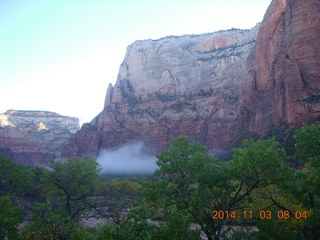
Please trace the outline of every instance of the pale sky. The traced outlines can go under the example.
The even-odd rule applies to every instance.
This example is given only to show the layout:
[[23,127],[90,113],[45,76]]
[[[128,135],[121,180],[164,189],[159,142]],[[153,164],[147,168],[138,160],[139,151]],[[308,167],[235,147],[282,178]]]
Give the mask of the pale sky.
[[155,39],[170,35],[198,34],[233,28],[249,29],[253,27],[262,20],[265,12],[271,0],[0,0],[0,113],[4,112],[9,109],[26,110],[43,110],[56,112],[63,115],[78,117],[84,122],[91,121],[102,109],[108,84],[116,82],[118,71],[125,54],[126,47],[136,40]]

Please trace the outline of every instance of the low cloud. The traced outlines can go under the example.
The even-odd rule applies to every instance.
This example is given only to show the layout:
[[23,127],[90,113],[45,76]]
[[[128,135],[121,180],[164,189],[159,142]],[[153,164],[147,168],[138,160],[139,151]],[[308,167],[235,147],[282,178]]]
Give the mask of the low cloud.
[[135,143],[127,144],[119,148],[114,150],[106,149],[100,151],[96,161],[101,165],[102,169],[103,168],[101,173],[109,175],[152,175],[157,168],[156,161],[156,157],[149,154],[143,142],[137,142]]

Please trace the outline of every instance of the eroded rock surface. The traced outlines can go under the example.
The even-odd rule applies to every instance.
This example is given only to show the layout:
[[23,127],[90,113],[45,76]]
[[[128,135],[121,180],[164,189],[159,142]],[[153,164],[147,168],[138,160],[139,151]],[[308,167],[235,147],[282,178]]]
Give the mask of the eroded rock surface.
[[249,73],[247,90],[242,104],[243,108],[242,117],[242,125],[249,126],[249,130],[258,133],[262,133],[271,126],[279,127],[283,124],[294,124],[304,122],[313,121],[320,118],[320,0],[274,0],[271,4],[260,27],[255,48],[250,55],[248,59],[248,69]]
[[320,119],[320,0],[273,0],[265,15],[262,25],[250,30],[231,30],[193,36],[169,37],[157,40],[136,41],[128,47],[126,56],[121,66],[115,86],[109,85],[103,110],[92,122],[85,125],[77,132],[63,152],[63,156],[96,156],[100,149],[117,147],[132,141],[143,141],[150,146],[150,151],[157,152],[169,146],[170,139],[179,135],[184,135],[209,147],[212,151],[223,148],[239,137],[240,132],[248,130],[260,134],[272,127],[278,127],[284,124],[297,124],[307,121]]
[[246,60],[255,43],[258,26],[250,30],[231,30],[199,35],[188,35],[177,37],[173,36],[155,40],[136,41],[127,48],[127,53],[121,66],[115,86],[109,85],[107,92],[103,111],[90,123],[84,125],[64,150],[63,156],[96,156],[100,149],[117,147],[132,141],[144,141],[154,153],[168,147],[171,138],[181,135],[185,135],[208,146],[212,150],[227,146],[237,135],[239,130],[239,100],[243,93],[247,75]]
[[67,143],[70,137],[79,130],[79,119],[72,117],[66,117],[52,112],[38,111],[22,111],[10,110],[0,115],[0,153],[5,153],[18,162],[30,165],[47,165],[49,161],[61,156],[62,149]]

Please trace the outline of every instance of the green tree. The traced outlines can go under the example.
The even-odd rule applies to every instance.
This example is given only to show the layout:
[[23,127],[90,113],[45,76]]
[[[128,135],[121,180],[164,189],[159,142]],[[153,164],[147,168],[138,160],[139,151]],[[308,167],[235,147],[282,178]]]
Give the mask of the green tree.
[[[280,181],[284,178],[283,174],[288,170],[286,163],[285,165],[286,154],[277,141],[274,138],[266,140],[247,140],[243,142],[241,148],[234,149],[233,156],[229,162],[223,163],[224,167],[220,169],[220,174],[215,174],[212,170],[208,175],[213,174],[217,176],[216,183],[212,184],[212,189],[211,193],[212,197],[213,209],[231,213],[235,212],[238,217],[242,218],[241,213],[245,210],[252,211],[252,208],[247,209],[247,201],[250,200],[257,191]],[[217,239],[225,234],[219,234],[224,224],[230,225],[231,220],[236,221],[236,217],[227,219],[215,219],[217,232],[214,236]],[[232,233],[234,233],[234,229],[228,228]],[[208,182],[212,182],[214,178],[213,178]],[[240,222],[243,222],[243,218]]]
[[107,223],[98,231],[97,236],[97,240],[150,240],[154,239],[154,232],[157,226],[151,226],[147,221],[148,215],[146,208],[142,207],[137,207],[130,212],[125,220],[121,222],[117,223]]
[[24,194],[28,192],[32,187],[32,175],[31,171],[27,166],[23,165],[18,165],[17,163],[13,162],[10,158],[5,155],[1,156],[0,157],[0,195],[11,194],[15,193],[18,194]]
[[285,162],[286,158],[286,154],[284,150],[277,141],[273,138],[265,140],[245,140],[242,145],[242,147],[234,150],[233,157],[230,163],[232,167],[232,173],[235,179],[241,180],[239,185],[252,186],[252,188],[265,186],[275,183],[282,179],[284,171],[288,171],[288,168]]
[[180,240],[200,240],[199,231],[196,231],[189,229],[190,221],[189,217],[184,214],[185,212],[178,211],[173,207],[166,210],[167,221],[163,222],[159,222],[156,224],[149,223],[149,219],[156,213],[155,209],[150,208],[143,203],[141,203],[138,206],[130,211],[127,217],[123,222],[116,224],[107,223],[98,231],[97,236],[97,240],[159,240],[165,239]]
[[176,139],[172,140],[169,149],[157,155],[158,160],[157,163],[160,169],[155,172],[156,177],[147,182],[143,185],[142,192],[146,199],[147,203],[156,208],[163,209],[170,209],[174,208],[181,213],[187,214],[186,218],[191,215],[190,224],[194,221],[202,225],[202,229],[210,239],[211,235],[209,231],[206,227],[209,226],[204,222],[211,223],[211,218],[210,207],[205,203],[201,201],[206,198],[209,188],[208,186],[200,185],[201,178],[206,177],[204,172],[207,172],[208,168],[213,168],[216,162],[205,152],[205,147],[195,142],[189,143],[185,137],[179,137]]
[[[256,184],[256,187],[251,189],[250,195],[243,203],[241,208],[242,212],[253,213],[253,216],[247,214],[245,221],[247,222],[254,223],[259,227],[259,232],[252,233],[254,239],[292,239],[293,236],[292,231],[285,220],[277,218],[277,212],[279,209],[272,201],[272,195],[278,199],[280,195],[277,187],[280,183],[284,186],[291,182],[292,178],[290,177],[292,173],[285,161],[286,159],[286,155],[284,151],[273,137],[272,139],[254,141],[250,140],[245,141],[241,149],[237,149],[235,150],[232,163],[234,170],[233,169],[235,179],[245,186],[252,186],[252,183]],[[268,217],[260,219],[261,213],[268,213]],[[240,218],[244,218],[243,213]]]
[[296,143],[295,146],[296,153],[295,155],[296,157],[301,163],[306,164],[318,170],[320,169],[320,124],[315,124],[313,125],[306,125],[298,130],[294,135],[294,139]]
[[185,137],[180,137],[173,140],[168,150],[157,155],[158,159],[157,163],[159,167],[155,178],[145,184],[142,189],[148,203],[159,208],[167,209],[173,207],[191,217],[191,222],[199,224],[203,232],[207,235],[208,239],[221,239],[225,237],[227,233],[224,227],[236,219],[226,218],[221,218],[213,219],[212,211],[230,212],[245,208],[245,200],[250,197],[256,189],[269,185],[281,179],[282,172],[285,168],[285,152],[274,139],[269,140],[245,141],[242,147],[234,151],[233,159],[228,162],[219,162],[213,159],[205,152],[206,148],[195,142],[189,143]]
[[19,233],[17,227],[23,220],[23,216],[22,216],[20,211],[18,208],[14,207],[9,196],[0,196],[0,211],[1,215],[0,220],[0,239],[4,239],[13,240],[19,239]]
[[320,124],[315,124],[313,125],[306,125],[301,128],[294,134],[295,146],[296,151],[295,156],[305,166],[301,169],[296,169],[292,181],[294,184],[289,187],[280,187],[285,196],[287,201],[281,205],[289,209],[290,216],[294,216],[297,211],[307,211],[307,217],[303,218],[298,221],[294,218],[291,222],[291,227],[295,229],[301,239],[320,239]]
[[[279,181],[260,190],[255,194],[252,206],[259,206],[260,210],[268,208],[272,211],[275,216],[272,221],[261,220],[256,222],[259,230],[256,234],[259,239],[285,239],[320,239],[320,173],[319,169],[320,153],[320,125],[311,125],[303,127],[296,132],[293,137],[295,141],[295,158],[305,165],[300,169],[288,169],[282,172],[283,178]],[[287,212],[287,219],[278,219],[277,213]],[[301,217],[300,213],[304,214]]]
[[45,201],[47,197],[47,188],[45,178],[47,175],[49,170],[48,170],[45,168],[40,166],[36,166],[36,167],[31,168],[32,176],[32,187],[31,187],[29,195],[36,201],[41,202],[45,202]]
[[191,215],[189,214],[187,210],[184,211],[175,209],[175,206],[173,206],[162,210],[164,211],[165,221],[160,223],[158,227],[154,233],[153,239],[157,239],[188,240],[200,240],[200,230],[196,230],[192,227],[193,219]]
[[52,209],[52,205],[48,202],[44,203],[36,203],[33,210],[33,215],[31,221],[26,226],[23,231],[23,239],[38,240],[48,239],[53,240],[80,240],[95,239],[89,232],[84,229],[79,229],[71,220],[69,216],[65,216],[62,212]]
[[71,158],[64,161],[59,161],[51,162],[50,166],[52,170],[48,172],[47,179],[48,184],[50,185],[53,191],[55,197],[59,199],[63,207],[65,212],[72,220],[76,220],[76,218],[88,208],[89,198],[92,194],[94,190],[95,186],[97,182],[98,175],[101,169],[99,165],[95,160],[90,158],[86,158],[82,160],[75,158]]

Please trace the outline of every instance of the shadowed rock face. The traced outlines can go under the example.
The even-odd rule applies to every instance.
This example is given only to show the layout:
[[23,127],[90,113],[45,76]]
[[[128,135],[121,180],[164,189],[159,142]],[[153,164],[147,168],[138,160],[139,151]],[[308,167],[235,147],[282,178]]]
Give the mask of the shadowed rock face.
[[62,149],[67,143],[69,139],[79,128],[79,120],[76,118],[62,116],[56,113],[40,111],[20,111],[10,110],[3,114],[0,114],[0,154],[4,153],[8,155],[18,162],[30,165],[47,165],[50,160],[60,157]]
[[154,153],[168,147],[171,138],[181,135],[185,135],[208,146],[212,150],[224,147],[234,139],[239,130],[239,112],[238,101],[243,94],[246,77],[246,60],[255,43],[258,26],[250,30],[231,30],[193,36],[169,37],[157,40],[136,41],[128,47],[125,58],[121,66],[115,86],[109,85],[106,96],[104,110],[90,123],[83,126],[64,150],[63,156],[96,156],[99,149],[116,147],[132,141],[144,141]]
[[258,133],[262,133],[271,126],[279,126],[283,124],[292,124],[315,120],[320,117],[320,0],[274,0],[270,6],[259,29],[256,46],[248,58],[248,69],[249,73],[247,90],[243,101],[242,118],[242,125],[249,126],[249,130]]

